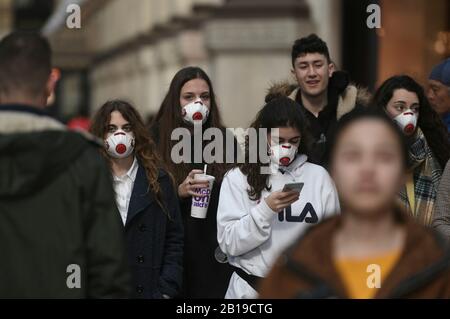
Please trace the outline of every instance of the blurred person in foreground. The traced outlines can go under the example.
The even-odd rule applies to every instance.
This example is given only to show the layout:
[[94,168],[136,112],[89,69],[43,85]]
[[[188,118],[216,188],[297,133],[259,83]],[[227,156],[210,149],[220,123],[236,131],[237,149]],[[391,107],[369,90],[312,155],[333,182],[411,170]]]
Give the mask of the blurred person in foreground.
[[101,145],[92,137],[67,130],[63,124],[48,116],[46,111],[47,99],[54,90],[56,79],[51,67],[51,49],[47,41],[37,34],[16,32],[9,35],[0,42],[0,247],[2,258],[0,265],[0,298],[124,298],[129,296],[129,276],[124,247],[124,240],[119,215],[115,205],[111,178],[107,165],[98,152]]
[[279,258],[275,266],[260,288],[261,298],[355,298],[359,299],[380,298],[450,298],[450,258],[449,251],[443,240],[431,229],[418,224],[398,207],[396,199],[398,191],[404,182],[408,158],[407,150],[402,134],[394,123],[384,114],[374,110],[359,110],[342,117],[333,140],[330,145],[330,169],[339,193],[342,215],[331,218],[312,228]]

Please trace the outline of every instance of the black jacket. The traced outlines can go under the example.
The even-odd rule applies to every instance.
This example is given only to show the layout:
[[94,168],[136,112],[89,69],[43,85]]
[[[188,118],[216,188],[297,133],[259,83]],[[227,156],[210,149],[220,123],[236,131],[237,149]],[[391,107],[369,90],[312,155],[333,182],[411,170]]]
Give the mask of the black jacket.
[[[221,183],[214,182],[206,218],[202,219],[190,217],[192,198],[181,201],[181,208],[185,229],[185,253],[184,264],[186,269],[184,278],[185,284],[183,287],[182,297],[187,298],[214,298],[223,299],[225,295],[233,270],[227,262],[220,264],[216,258],[217,253],[221,258],[226,257],[220,250],[217,240],[217,212]],[[198,165],[194,167],[201,170],[203,165]]]
[[[98,151],[100,144],[78,133],[67,131],[63,125],[35,108],[16,105],[0,105],[0,249],[1,253],[0,272],[0,298],[117,298],[128,297],[130,289],[129,275],[124,246],[124,241],[120,218],[116,207],[110,172]],[[78,274],[81,286],[76,288]],[[75,288],[70,288],[73,283]]]
[[130,201],[125,227],[125,231],[128,254],[132,273],[134,290],[132,295],[136,298],[162,298],[162,294],[172,298],[179,293],[182,282],[183,234],[183,229],[177,195],[168,174],[162,170],[159,171],[159,181],[163,198],[163,204],[166,208],[166,212],[159,206],[153,193],[148,191],[149,187],[144,168],[139,165]]
[[[216,176],[216,181],[214,182],[206,218],[202,219],[190,217],[192,198],[189,198],[180,200],[180,205],[185,234],[184,236],[183,279],[183,285],[181,293],[178,297],[185,298],[224,298],[233,270],[227,262],[221,263],[217,261],[216,254],[221,258],[226,257],[220,250],[217,240],[217,210],[221,184]],[[159,144],[158,123],[151,128],[151,133],[155,142]],[[203,170],[204,163],[191,163],[191,169],[198,169]],[[239,150],[237,142],[235,139],[235,157]],[[226,134],[231,134],[228,130]]]

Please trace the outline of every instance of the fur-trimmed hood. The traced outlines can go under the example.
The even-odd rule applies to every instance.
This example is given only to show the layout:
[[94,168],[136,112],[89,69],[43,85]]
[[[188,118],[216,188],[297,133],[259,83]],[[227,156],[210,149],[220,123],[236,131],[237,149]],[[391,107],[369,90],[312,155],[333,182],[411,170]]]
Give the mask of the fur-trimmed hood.
[[90,143],[100,146],[96,140],[88,134],[84,136],[80,133],[66,130],[64,125],[39,110],[32,107],[21,105],[0,105],[0,197],[23,196],[42,188],[69,168],[72,163],[84,152]]
[[[344,115],[353,110],[356,106],[360,106],[364,107],[369,105],[371,98],[370,92],[365,88],[356,85],[352,83],[345,83],[339,95],[337,109],[337,118],[338,120]],[[265,99],[266,103],[277,96],[286,96],[294,100],[295,100],[299,90],[299,86],[289,81],[282,81],[271,84],[273,85],[268,90]],[[336,75],[342,75],[343,71],[335,71]]]

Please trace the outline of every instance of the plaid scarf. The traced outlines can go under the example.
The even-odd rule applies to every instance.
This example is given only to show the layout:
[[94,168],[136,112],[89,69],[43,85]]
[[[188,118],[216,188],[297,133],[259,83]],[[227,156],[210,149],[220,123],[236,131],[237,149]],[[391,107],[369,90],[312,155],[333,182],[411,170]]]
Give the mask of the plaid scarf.
[[420,223],[423,225],[429,226],[432,221],[433,209],[436,197],[438,187],[442,173],[440,165],[435,158],[429,146],[423,133],[420,128],[418,128],[414,142],[409,146],[410,170],[413,174],[415,201],[415,211],[412,210],[407,197],[406,184],[399,193],[399,197],[402,207]]

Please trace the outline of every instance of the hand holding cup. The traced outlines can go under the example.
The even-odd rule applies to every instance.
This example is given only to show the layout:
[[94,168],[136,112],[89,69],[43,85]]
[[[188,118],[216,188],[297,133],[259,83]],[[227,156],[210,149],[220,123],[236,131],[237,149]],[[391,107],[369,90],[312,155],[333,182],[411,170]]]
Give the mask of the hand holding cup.
[[187,198],[193,196],[198,197],[202,197],[206,196],[206,195],[199,193],[196,192],[196,190],[209,187],[209,183],[207,180],[199,178],[195,179],[195,175],[198,174],[203,174],[203,170],[193,169],[188,175],[184,181],[179,185],[178,190],[178,194],[180,198]]

